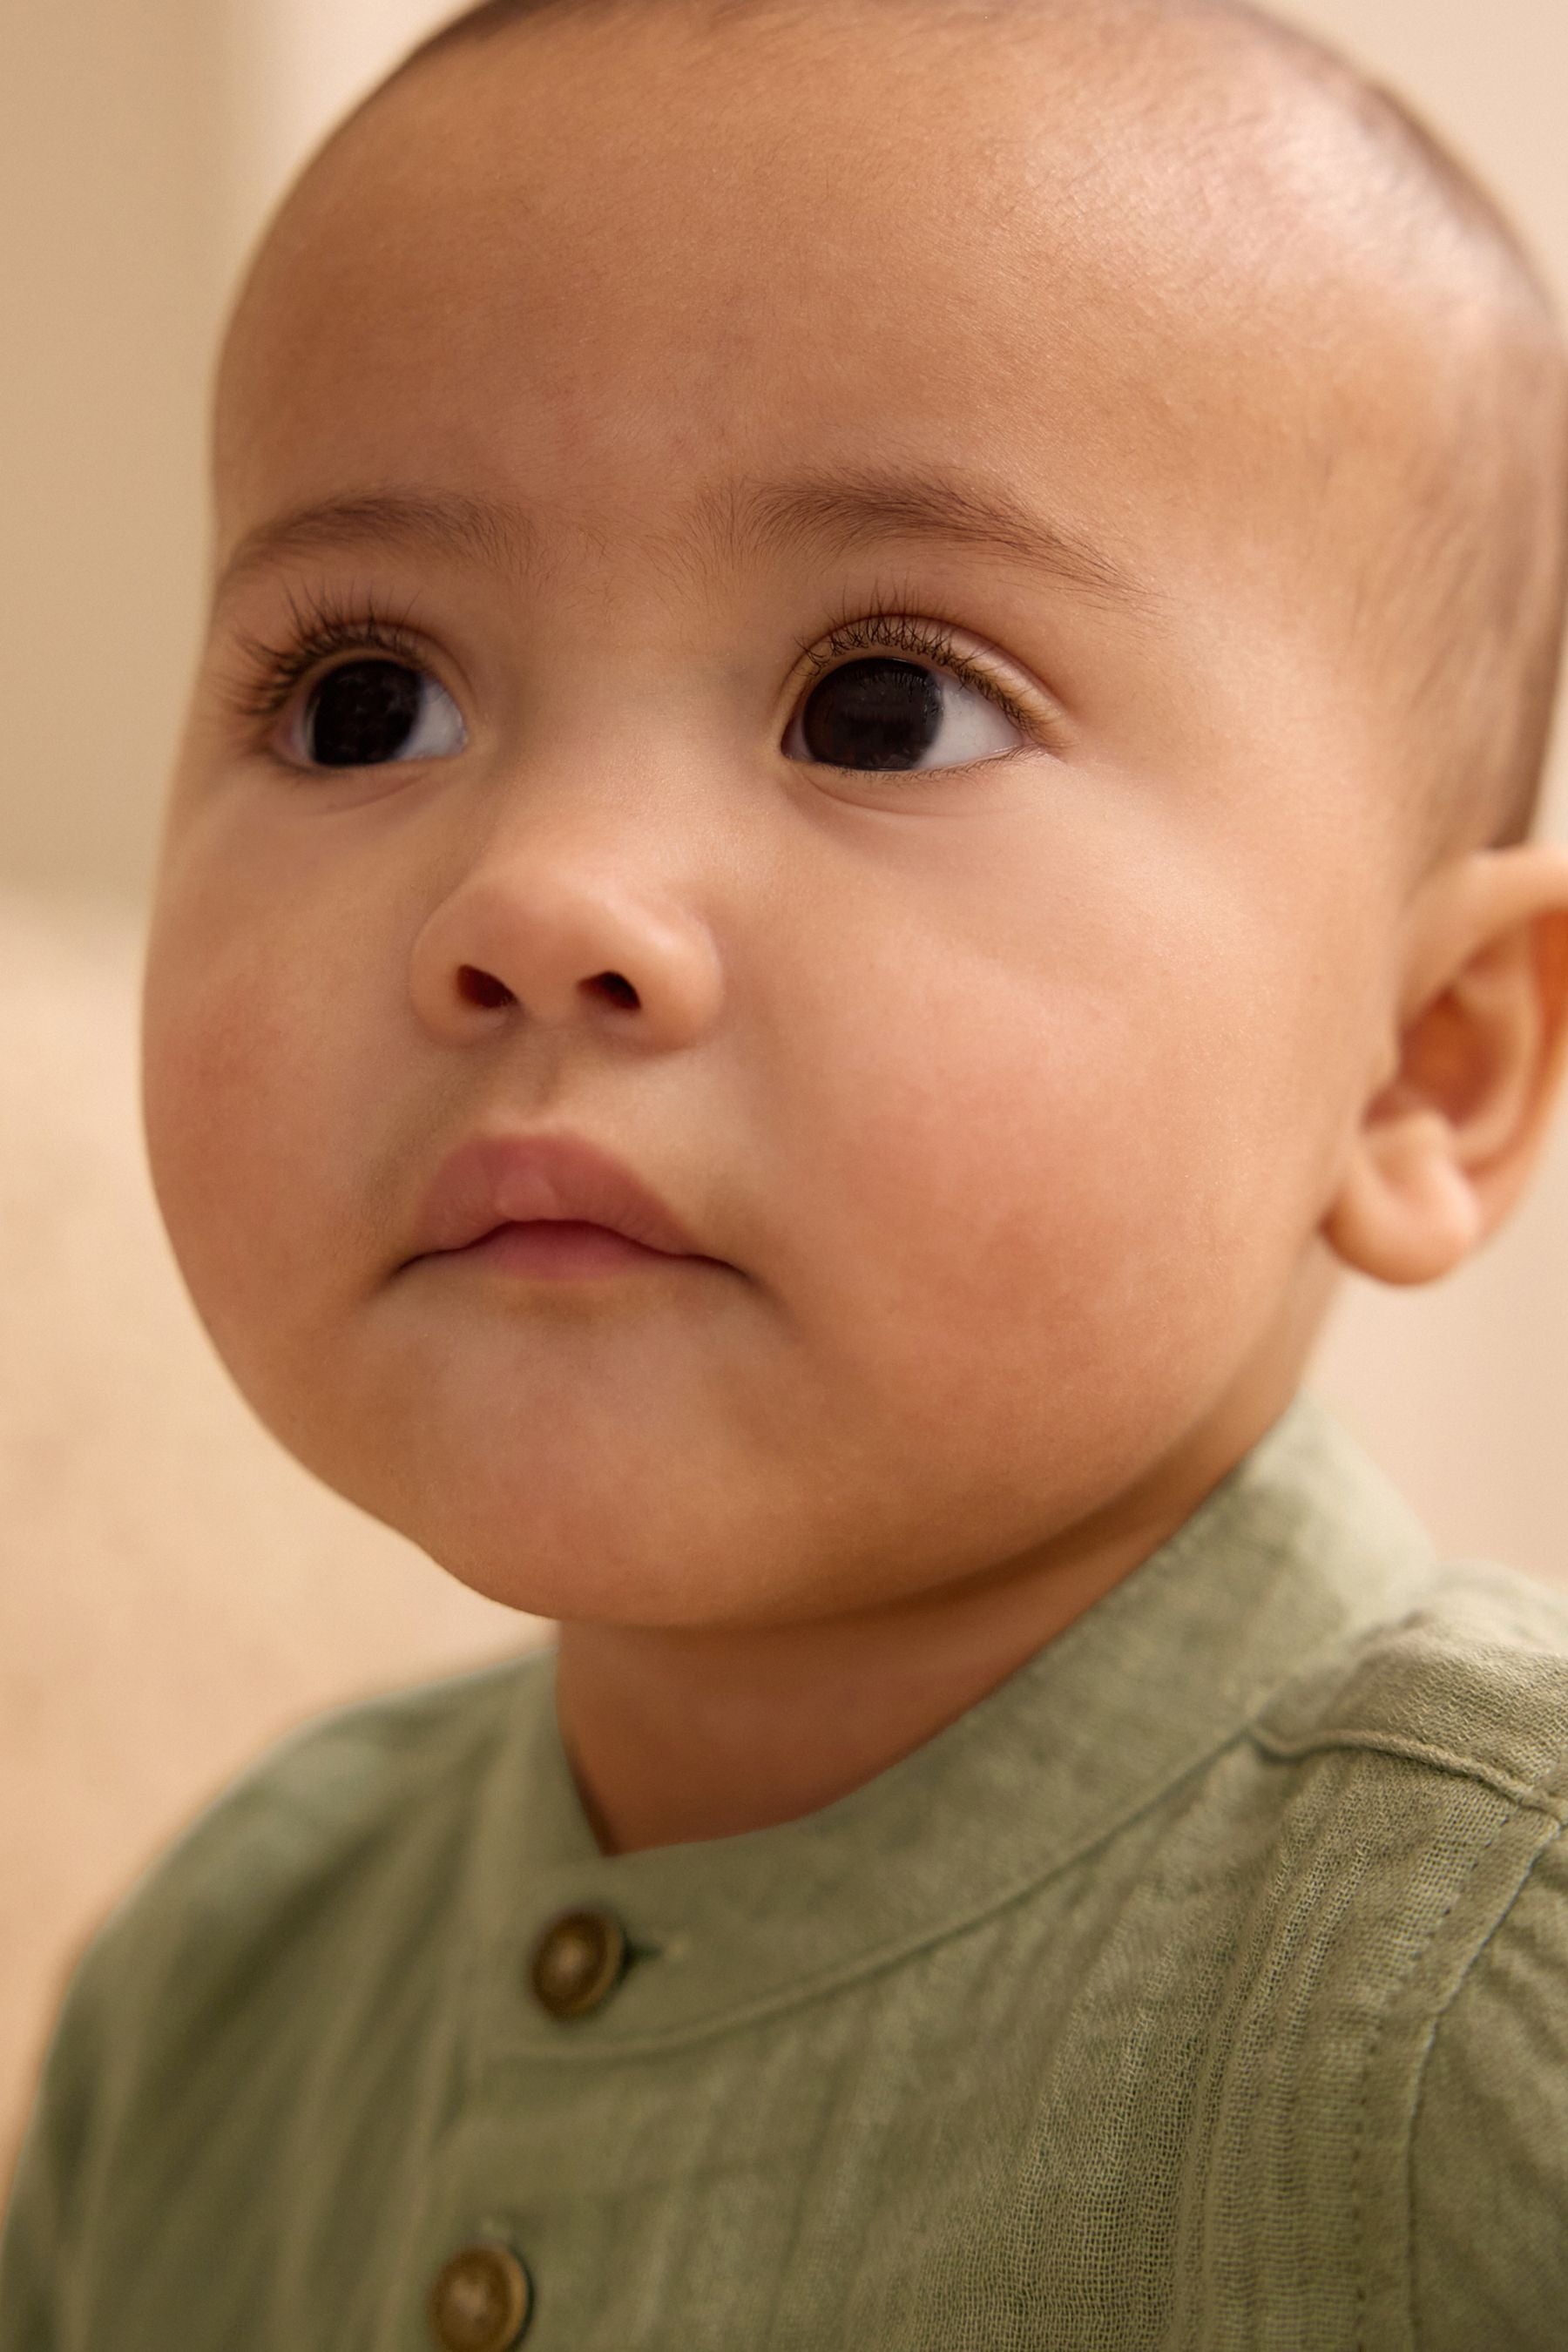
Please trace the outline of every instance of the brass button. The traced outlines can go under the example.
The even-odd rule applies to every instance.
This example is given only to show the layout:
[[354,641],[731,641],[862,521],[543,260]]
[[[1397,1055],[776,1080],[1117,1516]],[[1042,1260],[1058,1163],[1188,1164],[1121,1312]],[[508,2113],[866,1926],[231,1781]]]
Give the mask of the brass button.
[[548,1924],[535,1947],[531,1971],[532,1989],[542,2007],[558,2019],[572,2020],[595,2010],[612,1991],[625,1969],[628,1948],[625,1931],[613,1913],[598,1907],[565,1912]]
[[532,2298],[526,2269],[510,2246],[488,2241],[470,2244],[450,2257],[437,2275],[428,2305],[433,2338],[442,2352],[506,2352],[520,2340],[528,2325]]

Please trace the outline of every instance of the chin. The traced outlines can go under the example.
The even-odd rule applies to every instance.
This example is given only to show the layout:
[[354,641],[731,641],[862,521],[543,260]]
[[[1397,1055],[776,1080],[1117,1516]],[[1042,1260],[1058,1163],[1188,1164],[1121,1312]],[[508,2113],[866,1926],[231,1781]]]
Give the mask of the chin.
[[[520,1614],[542,1619],[645,1626],[695,1626],[724,1622],[748,1597],[734,1591],[734,1549],[704,1554],[700,1524],[682,1528],[679,1510],[659,1513],[658,1537],[647,1523],[651,1515],[614,1486],[531,1486],[509,1495],[482,1491],[474,1481],[403,1482],[380,1475],[364,1480],[334,1477],[323,1467],[321,1474],[349,1500],[423,1551],[436,1566],[482,1598]],[[454,1507],[453,1496],[469,1487],[464,1503]]]
[[[608,1573],[583,1563],[498,1558],[488,1549],[477,1555],[464,1547],[424,1542],[420,1546],[438,1567],[483,1598],[521,1615],[562,1622],[674,1631],[733,1630],[773,1622],[754,1595],[704,1589],[687,1566],[672,1576],[668,1562],[621,1563]],[[787,1606],[779,1607],[778,1616],[788,1617]]]

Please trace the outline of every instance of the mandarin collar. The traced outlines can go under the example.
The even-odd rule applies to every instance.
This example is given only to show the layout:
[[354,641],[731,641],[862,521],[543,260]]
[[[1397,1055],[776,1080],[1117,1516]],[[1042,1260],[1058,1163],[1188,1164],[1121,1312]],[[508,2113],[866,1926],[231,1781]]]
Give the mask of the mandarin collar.
[[[896,1962],[1023,1896],[1102,1840],[1236,1738],[1279,1688],[1330,1645],[1412,1606],[1436,1566],[1428,1537],[1381,1471],[1317,1400],[1304,1393],[1161,1548],[962,1716],[868,1781],[821,1810],[761,1831],[606,1856],[599,1851],[566,1759],[556,1719],[553,1649],[523,1661],[481,1801],[468,1900],[476,2024],[491,2049],[573,2060],[655,2049],[734,2027]],[[616,1990],[593,2014],[564,2022],[544,2011],[528,1991],[529,1956],[549,1920],[573,1908],[606,1908],[621,1921],[636,1957]]]

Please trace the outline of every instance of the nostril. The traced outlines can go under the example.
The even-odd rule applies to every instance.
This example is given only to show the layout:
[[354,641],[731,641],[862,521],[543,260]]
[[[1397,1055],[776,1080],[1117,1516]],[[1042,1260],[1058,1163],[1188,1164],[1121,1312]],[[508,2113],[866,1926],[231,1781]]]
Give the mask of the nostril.
[[475,968],[465,965],[459,971],[459,985],[465,996],[471,1002],[489,1007],[496,1006],[515,1001],[510,991],[492,976]]
[[[475,967],[465,965],[459,968],[459,988],[469,1002],[488,1007],[494,1007],[516,1002],[511,991],[493,976]],[[600,992],[618,1005],[635,1008],[639,1002],[635,988],[620,973],[605,972],[584,984]]]
[[636,991],[622,975],[613,972],[603,973],[591,984],[598,988],[615,1003],[625,1006],[635,1007],[638,1002]]

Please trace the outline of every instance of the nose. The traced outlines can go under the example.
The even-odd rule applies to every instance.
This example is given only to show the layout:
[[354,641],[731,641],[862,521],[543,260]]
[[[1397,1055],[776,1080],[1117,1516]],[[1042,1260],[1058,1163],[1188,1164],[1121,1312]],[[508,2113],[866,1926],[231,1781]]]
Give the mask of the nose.
[[662,877],[628,869],[624,842],[615,856],[565,834],[548,841],[536,834],[526,842],[492,843],[429,914],[416,937],[411,958],[410,990],[416,1010],[433,1035],[454,1044],[489,1034],[505,1019],[559,1029],[587,1023],[647,1049],[670,1049],[691,1042],[715,1022],[722,992],[718,947],[708,922],[693,908],[678,904]]

